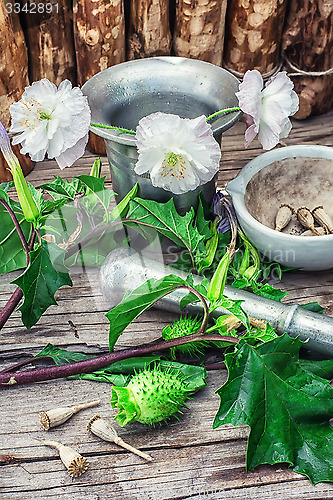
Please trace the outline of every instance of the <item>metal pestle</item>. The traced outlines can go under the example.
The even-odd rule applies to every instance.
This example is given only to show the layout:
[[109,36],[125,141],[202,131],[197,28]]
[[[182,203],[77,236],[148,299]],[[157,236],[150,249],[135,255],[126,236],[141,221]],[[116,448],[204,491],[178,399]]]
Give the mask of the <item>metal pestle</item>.
[[[228,298],[243,301],[242,306],[249,316],[269,322],[276,332],[281,334],[286,332],[293,337],[299,336],[302,341],[308,340],[307,348],[321,354],[329,357],[333,355],[333,318],[308,311],[298,305],[289,305],[274,301],[230,286],[225,286],[225,294]],[[100,285],[102,293],[112,307],[119,303],[126,291],[131,291],[151,278],[160,279],[169,274],[173,274],[186,279],[186,273],[140,255],[132,249],[127,247],[114,249],[106,258],[101,268],[100,275]],[[179,305],[180,299],[189,292],[184,289],[179,289],[158,300],[154,307],[172,312],[180,312]],[[202,313],[202,305],[198,302],[185,307],[183,312],[193,315]],[[229,313],[221,307],[211,313],[212,318]],[[199,276],[194,276],[195,283],[201,282],[203,278]]]

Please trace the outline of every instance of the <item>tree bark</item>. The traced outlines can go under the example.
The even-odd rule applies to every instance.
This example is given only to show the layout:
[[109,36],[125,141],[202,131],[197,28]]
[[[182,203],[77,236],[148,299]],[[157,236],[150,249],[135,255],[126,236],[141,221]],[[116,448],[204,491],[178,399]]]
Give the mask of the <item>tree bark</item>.
[[263,74],[271,73],[277,66],[279,62],[279,58],[282,32],[285,15],[287,0],[234,0],[228,4],[226,19],[226,41],[224,55],[224,62],[226,67],[231,70],[242,75],[248,70],[256,69]]
[[176,0],[176,12],[174,36],[174,51],[177,56],[196,58],[205,61],[221,66],[222,62],[226,11],[227,4],[227,0]]
[[[9,128],[11,119],[9,109],[10,105],[21,99],[25,87],[29,85],[28,76],[28,60],[26,47],[23,32],[18,15],[14,13],[8,14],[5,8],[5,2],[0,2],[0,119],[6,129]],[[29,156],[24,156],[19,153],[20,146],[14,146],[13,149],[20,161],[23,170],[25,174],[31,171],[34,165]],[[12,181],[12,176],[7,168],[8,166],[0,152],[0,182]]]
[[128,42],[127,55],[128,59],[130,60],[161,55],[169,55],[171,48],[171,37],[169,19],[169,0],[131,0],[130,9],[130,22]]
[[17,14],[7,14],[5,7],[5,2],[0,2],[0,114],[1,120],[5,128],[8,128],[10,124],[10,117],[9,106],[21,98],[24,91],[25,87],[29,85],[28,76],[28,61],[26,45],[25,44],[23,31]]
[[313,114],[321,114],[330,110],[333,106],[333,74],[318,76],[294,75],[299,69],[305,72],[325,72],[333,68],[333,2],[328,0],[291,0],[282,45],[286,61],[286,67],[290,73],[300,100],[300,108],[295,117],[301,119]]
[[[125,61],[125,30],[124,9],[123,0],[115,0],[111,2],[108,0],[74,0],[73,9],[73,20],[78,82],[80,86],[97,73],[111,66]],[[87,147],[89,150],[99,154],[106,154],[104,140],[91,132]]]
[[28,5],[28,12],[22,14],[25,25],[25,32],[28,49],[29,63],[29,73],[30,81],[35,81],[45,78],[58,85],[65,79],[69,79],[74,86],[76,83],[76,71],[74,45],[72,22],[72,4],[71,0],[48,0],[53,6],[51,13],[43,12],[39,13],[38,10],[31,14],[31,10],[36,3],[31,0],[26,0]]

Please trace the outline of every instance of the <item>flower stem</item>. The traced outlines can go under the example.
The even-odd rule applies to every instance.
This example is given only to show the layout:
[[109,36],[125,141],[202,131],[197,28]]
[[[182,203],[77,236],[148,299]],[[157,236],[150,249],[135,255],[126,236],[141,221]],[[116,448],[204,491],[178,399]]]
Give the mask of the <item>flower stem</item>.
[[[136,134],[136,132],[130,129],[114,126],[109,126],[95,123],[91,123],[89,124],[93,127],[105,129],[109,129],[118,131],[134,135]],[[236,111],[240,111],[241,108],[238,105],[237,107],[225,108],[227,109],[220,110],[210,115],[206,118],[207,121],[219,115],[228,113]]]
[[109,353],[82,361],[44,368],[14,373],[12,372],[0,374],[0,385],[4,386],[20,385],[35,382],[49,380],[66,377],[83,373],[89,373],[108,366],[115,362],[132,357],[143,356],[155,351],[164,350],[191,342],[201,341],[214,342],[229,342],[236,345],[240,339],[228,336],[222,336],[219,334],[201,334],[195,333],[186,336],[161,342],[157,344],[128,349]]
[[204,333],[206,329],[209,317],[209,309],[206,301],[202,295],[196,290],[190,286],[184,286],[184,288],[188,289],[190,292],[197,296],[202,303],[203,304],[204,314],[202,323],[197,333],[198,334],[204,334]]
[[236,111],[240,111],[241,108],[238,106],[236,107],[228,108],[221,110],[218,111],[210,115],[206,118],[206,122],[207,121],[221,114],[224,114]]
[[36,357],[32,356],[31,357],[25,360],[21,361],[6,368],[0,371],[0,374],[5,373],[11,372],[20,368],[27,365],[37,361],[42,361],[49,360],[51,356],[40,356]]
[[1,330],[5,323],[6,323],[10,316],[16,308],[23,296],[23,292],[22,291],[18,286],[4,307],[0,314],[0,330]]
[[[0,330],[1,330],[23,297],[23,292],[18,286],[4,307],[0,314]],[[30,258],[29,253],[33,248],[34,243],[36,235],[36,231],[32,225],[32,233],[30,238],[29,245],[27,242],[20,226],[14,213],[13,214],[12,218],[19,234],[23,245],[26,252],[27,264],[27,268],[30,263]],[[18,228],[15,223],[16,219],[18,226]],[[3,201],[1,198],[0,202]]]
[[136,132],[132,130],[120,127],[114,126],[110,126],[94,123],[90,123],[91,126],[98,128],[115,130],[126,133],[134,135],[136,134]]
[[10,215],[20,238],[27,257],[27,266],[29,263],[29,247],[20,225],[15,214],[9,205],[4,199],[0,198],[0,202],[6,209]]

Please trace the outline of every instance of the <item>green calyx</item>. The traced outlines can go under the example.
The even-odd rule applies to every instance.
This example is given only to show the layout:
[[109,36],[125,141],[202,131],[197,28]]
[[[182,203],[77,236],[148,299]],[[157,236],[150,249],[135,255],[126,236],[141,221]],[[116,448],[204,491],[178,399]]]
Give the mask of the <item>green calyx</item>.
[[27,183],[25,179],[22,171],[17,159],[17,164],[10,168],[10,171],[13,177],[13,180],[22,209],[25,219],[29,222],[36,222],[40,214],[39,210],[37,206]]
[[179,372],[175,372],[168,370],[163,370],[157,366],[149,367],[133,376],[126,387],[112,387],[111,404],[113,408],[118,408],[118,413],[115,419],[123,426],[135,420],[143,424],[153,425],[162,421],[166,421],[173,415],[180,411],[180,407],[184,405],[185,401],[193,391],[189,390],[184,378]]
[[[201,320],[196,317],[194,318],[185,316],[176,321],[171,325],[166,326],[162,331],[162,336],[164,340],[168,340],[177,338],[181,337],[198,332],[200,328],[201,324]],[[195,343],[191,343],[171,348],[170,351],[171,357],[174,359],[177,351],[183,354],[194,355],[198,355],[202,354],[205,343],[203,342],[197,342]]]

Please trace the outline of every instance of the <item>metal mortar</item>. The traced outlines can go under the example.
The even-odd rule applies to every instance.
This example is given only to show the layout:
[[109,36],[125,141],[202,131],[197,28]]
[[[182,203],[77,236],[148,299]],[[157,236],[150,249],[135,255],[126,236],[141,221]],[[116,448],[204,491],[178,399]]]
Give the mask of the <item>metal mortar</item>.
[[[238,106],[238,102],[235,93],[238,89],[239,81],[229,72],[218,66],[198,60],[178,57],[155,57],[125,62],[111,67],[95,75],[83,85],[82,91],[87,96],[92,115],[92,122],[135,130],[141,118],[157,111],[179,115],[183,118],[194,118],[203,114],[207,116],[221,109]],[[139,183],[139,197],[165,202],[172,197],[172,193],[160,188],[153,187],[147,174],[140,176],[134,173],[134,169],[137,159],[135,136],[117,131],[91,127],[92,131],[105,139],[106,149],[111,171],[113,189],[118,195],[119,199],[123,198],[135,184]],[[214,179],[193,191],[183,194],[174,196],[175,205],[179,213],[184,213],[195,205],[198,193],[202,190],[205,198],[209,204],[215,192],[215,184]],[[215,139],[220,143],[222,132],[230,128],[240,117],[243,112],[234,112],[210,120]]]
[[[231,299],[243,301],[242,306],[249,316],[268,321],[278,334],[287,333],[293,337],[299,336],[301,340],[308,341],[307,348],[327,357],[333,356],[333,318],[308,311],[298,305],[287,305],[255,295],[251,293],[228,286],[225,286],[225,295]],[[151,278],[160,279],[169,274],[174,274],[186,279],[186,274],[180,271],[145,257],[139,254],[130,248],[119,248],[112,251],[105,260],[100,270],[100,285],[102,293],[109,302],[110,307],[114,307],[123,298],[125,291],[131,291]],[[180,313],[179,304],[182,297],[188,293],[185,289],[179,289],[155,302],[155,307],[172,312]],[[193,315],[204,312],[200,303],[187,305],[183,312]],[[216,317],[229,313],[225,309],[219,308],[212,312],[211,316]],[[195,283],[202,281],[202,277],[196,276]]]

